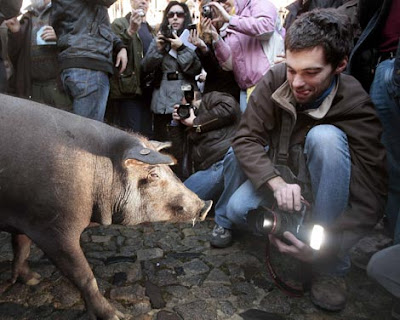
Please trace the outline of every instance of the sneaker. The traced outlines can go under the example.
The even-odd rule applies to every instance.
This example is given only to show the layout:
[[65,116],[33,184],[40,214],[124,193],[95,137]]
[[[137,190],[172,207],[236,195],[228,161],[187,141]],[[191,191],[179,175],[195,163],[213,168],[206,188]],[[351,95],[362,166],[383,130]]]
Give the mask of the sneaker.
[[318,274],[313,277],[311,284],[311,295],[310,293],[311,300],[314,304],[323,309],[330,311],[338,311],[343,310],[346,304],[347,292],[346,284],[344,278],[340,276],[325,274]]
[[232,243],[232,231],[216,224],[212,232],[212,237],[210,242],[213,247],[222,248],[229,247]]
[[391,245],[392,243],[392,239],[383,234],[372,234],[361,239],[350,251],[350,256],[352,264],[364,270],[366,270],[369,261],[372,256],[377,252]]

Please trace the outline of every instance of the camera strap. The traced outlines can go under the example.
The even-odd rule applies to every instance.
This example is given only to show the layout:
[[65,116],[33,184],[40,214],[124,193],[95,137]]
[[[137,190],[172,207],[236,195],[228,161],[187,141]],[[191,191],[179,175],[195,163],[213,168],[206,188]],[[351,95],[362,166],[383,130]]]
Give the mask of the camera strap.
[[[297,288],[290,285],[281,279],[275,270],[271,262],[271,254],[269,238],[267,238],[266,251],[266,261],[267,269],[276,286],[282,291],[288,295],[294,297],[301,297],[304,295],[304,291],[303,287],[301,288]],[[302,203],[304,207],[304,209],[309,209],[310,207],[310,203],[304,199],[302,199]],[[272,209],[268,209],[273,211],[274,209],[273,207]]]
[[282,291],[288,295],[294,297],[302,297],[304,294],[304,290],[301,288],[296,288],[292,286],[291,286],[282,280],[278,275],[272,265],[271,260],[271,256],[270,243],[268,239],[266,247],[266,261],[267,269],[276,286]]

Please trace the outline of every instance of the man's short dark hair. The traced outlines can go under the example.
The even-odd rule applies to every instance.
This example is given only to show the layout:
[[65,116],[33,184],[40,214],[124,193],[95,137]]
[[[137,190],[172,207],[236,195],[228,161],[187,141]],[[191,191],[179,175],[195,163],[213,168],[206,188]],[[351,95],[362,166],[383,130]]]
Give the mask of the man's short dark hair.
[[309,49],[320,46],[324,50],[326,62],[330,64],[335,68],[345,57],[349,55],[352,48],[352,33],[351,24],[349,18],[345,15],[332,8],[323,9],[319,8],[305,13],[299,16],[293,23],[287,31],[285,39],[285,49],[291,51],[299,51]]

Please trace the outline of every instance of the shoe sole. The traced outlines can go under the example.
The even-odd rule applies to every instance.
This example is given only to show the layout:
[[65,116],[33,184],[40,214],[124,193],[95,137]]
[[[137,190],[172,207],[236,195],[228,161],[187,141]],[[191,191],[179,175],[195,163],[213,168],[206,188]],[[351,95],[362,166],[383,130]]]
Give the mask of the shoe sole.
[[335,311],[335,312],[343,310],[345,308],[346,304],[345,301],[343,304],[335,306],[329,305],[322,303],[321,303],[314,298],[312,294],[311,293],[310,297],[313,304],[321,308],[322,309],[329,311]]
[[233,241],[231,240],[230,240],[226,242],[213,242],[211,239],[210,244],[211,246],[217,248],[225,248],[231,246]]

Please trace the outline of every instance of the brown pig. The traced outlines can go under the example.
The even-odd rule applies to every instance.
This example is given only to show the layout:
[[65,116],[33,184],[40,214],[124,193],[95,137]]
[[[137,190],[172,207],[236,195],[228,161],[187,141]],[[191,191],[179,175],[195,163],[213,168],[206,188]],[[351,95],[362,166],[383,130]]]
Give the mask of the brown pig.
[[172,158],[157,151],[155,145],[140,136],[127,133],[102,123],[29,101],[5,95],[0,95],[0,229],[13,233],[14,257],[12,275],[12,282],[19,280],[29,284],[38,283],[39,275],[31,271],[26,261],[29,255],[31,240],[35,242],[72,283],[79,289],[84,299],[90,319],[119,320],[123,315],[113,308],[98,290],[97,283],[80,246],[80,235],[91,222],[107,225],[113,223],[132,225],[147,221],[192,221],[204,219],[212,203],[201,200],[181,183],[168,166],[173,162]]

